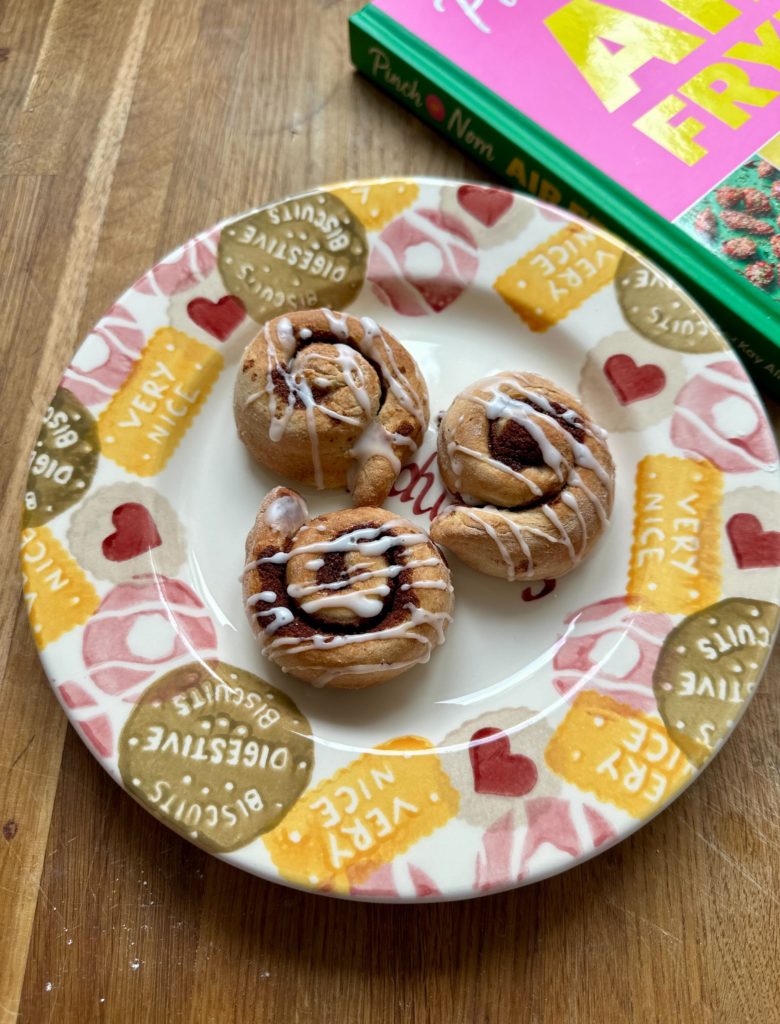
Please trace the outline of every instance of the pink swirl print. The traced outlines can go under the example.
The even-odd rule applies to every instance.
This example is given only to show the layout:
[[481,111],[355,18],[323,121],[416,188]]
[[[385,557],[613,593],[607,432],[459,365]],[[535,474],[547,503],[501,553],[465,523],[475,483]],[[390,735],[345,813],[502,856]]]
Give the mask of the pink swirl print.
[[138,280],[134,286],[135,290],[143,294],[169,296],[185,291],[206,278],[213,270],[216,265],[220,228],[215,228],[205,234],[197,237],[157,264]]
[[92,680],[99,689],[110,695],[121,695],[127,700],[136,700],[145,685],[180,661],[203,660],[217,656],[217,638],[213,624],[198,596],[184,582],[160,576],[145,576],[113,587],[83,630],[83,656]]
[[87,407],[104,403],[113,395],[128,377],[146,342],[145,334],[133,315],[122,305],[118,303],[109,309],[78,350],[63,376],[61,384],[66,387]]
[[652,685],[653,672],[664,640],[673,627],[673,619],[666,614],[634,611],[629,608],[626,597],[620,596],[597,602],[574,612],[565,619],[565,633],[553,659],[554,676],[553,684],[558,693],[571,696],[583,689],[599,692],[641,711],[652,711],[656,706]]
[[473,280],[478,264],[475,241],[471,233],[458,217],[436,210],[420,209],[407,212],[394,220],[382,233],[372,247],[368,265],[367,277],[379,299],[403,315],[416,316],[442,312],[459,297]]
[[768,422],[745,372],[736,360],[724,360],[707,366],[683,387],[677,398],[671,425],[671,440],[680,450],[704,457],[725,472],[740,473],[773,469],[777,463],[777,452]]

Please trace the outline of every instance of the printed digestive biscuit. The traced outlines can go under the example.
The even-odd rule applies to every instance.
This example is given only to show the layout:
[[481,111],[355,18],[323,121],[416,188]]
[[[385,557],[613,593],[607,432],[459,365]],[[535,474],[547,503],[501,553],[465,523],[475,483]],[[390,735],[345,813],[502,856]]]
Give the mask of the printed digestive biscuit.
[[40,526],[81,500],[89,488],[95,473],[99,457],[100,447],[95,420],[74,395],[60,386],[44,416],[42,426],[31,459],[24,502],[23,524],[26,528]]
[[688,617],[669,634],[658,661],[654,675],[654,687],[660,712],[673,739],[693,763],[700,766],[707,761],[729,732],[758,681],[770,651],[778,619],[778,606],[765,602],[740,598],[721,601]]
[[367,243],[363,226],[342,200],[325,191],[286,200],[255,212],[225,227],[222,232],[219,245],[219,269],[228,291],[239,298],[250,317],[260,322],[285,311],[305,309],[323,305],[341,310],[354,300],[362,287],[366,269]]
[[626,320],[640,335],[660,346],[682,352],[704,353],[725,350],[727,345],[690,299],[660,271],[640,260],[632,252],[624,252],[615,279],[616,294]]
[[314,758],[310,725],[289,697],[251,673],[217,661],[191,663],[166,674],[146,692],[129,717],[120,737],[119,769],[125,786],[154,816],[209,851],[221,853],[237,849],[278,824],[308,784]]

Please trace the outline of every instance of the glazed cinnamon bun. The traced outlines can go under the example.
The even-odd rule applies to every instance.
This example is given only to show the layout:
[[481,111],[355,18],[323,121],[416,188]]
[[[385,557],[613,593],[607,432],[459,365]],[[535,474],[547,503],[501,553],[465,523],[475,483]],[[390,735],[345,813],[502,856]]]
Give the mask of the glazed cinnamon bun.
[[244,352],[235,385],[234,410],[239,436],[255,460],[281,476],[322,489],[348,486],[355,506],[382,505],[403,465],[412,458],[423,438],[429,420],[428,390],[413,357],[393,336],[368,317],[358,318],[327,309],[293,312],[269,321]]
[[435,648],[443,642],[452,615],[453,595],[448,567],[437,548],[420,528],[379,507],[349,508],[310,519],[305,501],[294,491],[279,486],[266,496],[247,539],[243,591],[247,616],[265,655],[284,671],[317,686],[358,689],[383,682],[428,659]]
[[438,462],[442,478],[456,500],[432,524],[431,535],[435,542],[451,550],[470,567],[493,576],[525,581],[557,578],[571,571],[586,557],[608,525],[613,503],[615,470],[604,430],[594,423],[578,400],[548,379],[533,373],[505,372],[480,380],[459,394],[441,420],[438,438]]

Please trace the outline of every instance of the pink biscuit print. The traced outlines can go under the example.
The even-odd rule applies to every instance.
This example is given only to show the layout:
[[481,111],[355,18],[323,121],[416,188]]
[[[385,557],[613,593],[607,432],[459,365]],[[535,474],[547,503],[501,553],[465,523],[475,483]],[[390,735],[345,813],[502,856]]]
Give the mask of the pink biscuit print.
[[106,402],[128,377],[146,342],[144,333],[132,314],[122,304],[114,304],[96,326],[79,349],[65,372],[61,384],[66,387],[87,407]]
[[[543,797],[528,801],[527,809],[528,826],[523,832],[514,830],[510,813],[498,819],[483,833],[481,850],[477,854],[473,887],[474,891],[489,891],[510,886],[526,877],[530,862],[542,846],[549,845],[574,858],[599,848],[617,836],[616,830],[600,812],[587,804],[577,805],[565,798]],[[519,862],[516,870],[513,863],[520,835],[524,835],[518,853]]]
[[597,602],[569,615],[565,621],[567,628],[565,638],[558,648],[553,660],[554,676],[553,685],[560,694],[573,696],[582,689],[594,690],[641,711],[653,711],[656,706],[652,685],[653,673],[663,642],[675,623],[669,615],[650,612],[637,612],[629,608],[625,597],[621,596]]
[[216,266],[220,228],[215,228],[205,234],[197,237],[156,265],[135,283],[134,289],[142,294],[170,296],[190,288],[207,277]]
[[473,887],[474,891],[488,891],[510,885],[513,881],[512,856],[515,835],[512,812],[508,812],[493,823],[483,834],[481,851],[477,855]]
[[376,240],[369,259],[367,277],[379,299],[403,315],[415,316],[441,312],[453,303],[473,280],[478,263],[473,235],[457,216],[432,209],[411,210],[395,219]]
[[217,639],[215,629],[201,601],[187,585],[180,581],[160,576],[141,576],[130,582],[119,584],[110,591],[83,630],[83,658],[94,684],[107,694],[121,695],[127,700],[137,700],[143,687],[179,661],[189,661],[217,657]]
[[[352,894],[378,897],[397,898],[402,895],[395,880],[393,864],[385,864],[380,867],[363,883],[351,886],[350,890]],[[410,882],[416,897],[423,898],[441,895],[439,888],[425,871],[410,862],[407,867]]]
[[671,439],[679,449],[707,458],[722,471],[739,473],[771,468],[776,464],[777,454],[769,426],[745,372],[735,360],[724,360],[707,366],[683,387],[676,400],[671,426]]
[[73,682],[65,682],[58,689],[58,693],[63,703],[71,712],[71,718],[88,746],[102,758],[111,758],[115,752],[115,740],[113,728],[109,716],[98,710],[98,703],[83,687]]
[[616,831],[601,813],[585,804],[581,806],[582,818],[576,813],[574,803],[564,799],[542,798],[528,802],[528,827],[521,854],[519,880],[523,879],[528,873],[529,863],[538,850],[547,842],[574,858],[598,848],[616,836]]

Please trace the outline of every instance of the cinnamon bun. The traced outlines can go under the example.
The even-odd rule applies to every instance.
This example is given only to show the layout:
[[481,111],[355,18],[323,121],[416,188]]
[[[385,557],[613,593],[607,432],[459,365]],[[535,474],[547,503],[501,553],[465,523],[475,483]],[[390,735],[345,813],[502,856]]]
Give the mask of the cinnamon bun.
[[578,400],[548,379],[534,373],[504,372],[476,382],[456,398],[441,421],[438,439],[438,462],[442,478],[456,500],[432,524],[430,536],[470,566],[492,576],[524,581],[557,578],[571,571],[586,557],[608,525],[613,503],[615,470],[604,429],[595,424]]
[[247,539],[243,591],[247,616],[266,656],[284,671],[317,686],[361,688],[384,682],[429,658],[434,648],[443,643],[452,614],[453,595],[448,567],[437,548],[420,528],[381,508],[367,507],[346,509],[309,519],[306,503],[295,491],[279,486],[267,494]]
[[327,309],[292,312],[268,322],[244,352],[235,385],[234,410],[239,436],[255,460],[280,476],[323,489],[348,486],[355,506],[382,505],[403,465],[412,458],[424,436],[429,416],[427,386],[413,358],[393,336],[368,317],[358,318]]

